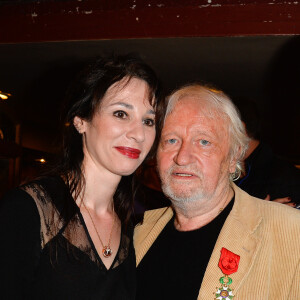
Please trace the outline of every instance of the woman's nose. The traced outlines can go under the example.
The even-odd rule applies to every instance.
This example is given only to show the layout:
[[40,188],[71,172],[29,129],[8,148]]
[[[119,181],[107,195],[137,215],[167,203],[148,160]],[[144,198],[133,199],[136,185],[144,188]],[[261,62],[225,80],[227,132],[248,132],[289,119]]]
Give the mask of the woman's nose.
[[139,143],[144,141],[145,139],[145,131],[144,124],[141,122],[135,122],[131,124],[130,125],[128,129],[127,136],[129,139],[133,139],[137,142]]
[[174,157],[174,162],[178,165],[188,165],[192,163],[193,163],[194,159],[193,149],[192,145],[191,145],[187,143],[183,143],[180,148],[179,148],[177,153]]

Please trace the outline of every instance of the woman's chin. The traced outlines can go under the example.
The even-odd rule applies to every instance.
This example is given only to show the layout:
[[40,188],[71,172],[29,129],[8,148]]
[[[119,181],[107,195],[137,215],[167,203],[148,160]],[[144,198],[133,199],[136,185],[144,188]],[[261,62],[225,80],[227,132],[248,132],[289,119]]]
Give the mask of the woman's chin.
[[133,167],[125,167],[121,169],[120,167],[118,171],[117,169],[117,174],[121,176],[128,176],[132,174],[136,171],[139,166],[140,165],[137,165]]

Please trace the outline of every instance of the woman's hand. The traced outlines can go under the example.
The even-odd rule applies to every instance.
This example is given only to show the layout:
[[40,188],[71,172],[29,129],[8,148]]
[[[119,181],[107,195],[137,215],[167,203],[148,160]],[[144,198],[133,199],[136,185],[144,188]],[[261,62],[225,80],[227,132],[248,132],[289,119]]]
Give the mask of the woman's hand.
[[[286,197],[282,198],[278,198],[271,201],[275,202],[285,204],[292,207],[294,207],[297,205],[293,202],[291,202],[291,198],[289,197]],[[264,200],[270,201],[270,195],[268,194]]]

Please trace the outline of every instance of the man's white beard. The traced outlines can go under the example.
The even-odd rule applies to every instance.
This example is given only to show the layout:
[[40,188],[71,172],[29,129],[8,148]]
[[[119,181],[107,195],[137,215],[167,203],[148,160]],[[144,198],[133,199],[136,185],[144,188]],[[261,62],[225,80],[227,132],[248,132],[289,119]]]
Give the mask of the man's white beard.
[[202,202],[200,201],[206,199],[210,198],[210,195],[205,191],[204,191],[202,187],[197,188],[191,191],[189,190],[188,183],[187,183],[185,188],[184,186],[184,182],[182,183],[183,189],[181,190],[177,188],[175,192],[170,183],[172,179],[170,178],[172,173],[172,169],[171,169],[166,176],[165,179],[162,179],[162,189],[164,193],[171,201],[174,206],[180,208],[184,209],[187,205],[192,204],[196,202]]

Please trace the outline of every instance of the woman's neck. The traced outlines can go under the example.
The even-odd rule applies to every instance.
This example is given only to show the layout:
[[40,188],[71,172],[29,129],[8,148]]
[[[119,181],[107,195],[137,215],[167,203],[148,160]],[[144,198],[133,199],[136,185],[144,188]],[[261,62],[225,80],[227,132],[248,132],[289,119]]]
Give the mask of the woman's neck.
[[112,173],[105,170],[100,170],[94,166],[89,164],[83,164],[83,172],[85,179],[85,186],[81,194],[76,201],[79,206],[81,205],[81,201],[84,201],[85,205],[90,209],[94,210],[97,214],[101,214],[107,212],[111,212],[113,209],[113,197],[119,183],[121,179],[121,176]]

